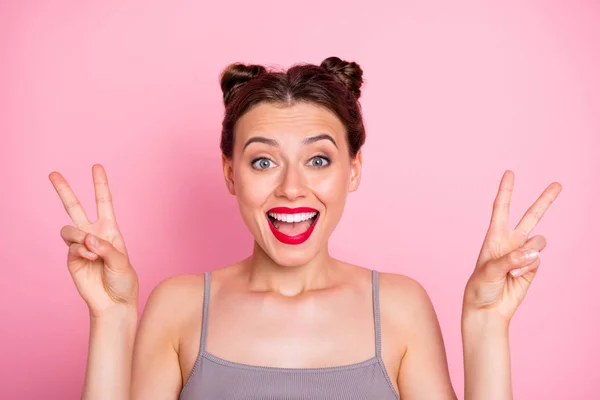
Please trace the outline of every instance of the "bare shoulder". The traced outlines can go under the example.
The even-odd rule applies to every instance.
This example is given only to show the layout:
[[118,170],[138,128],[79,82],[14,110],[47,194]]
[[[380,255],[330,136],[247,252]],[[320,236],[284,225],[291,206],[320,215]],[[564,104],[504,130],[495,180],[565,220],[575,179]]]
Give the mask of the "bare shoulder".
[[405,275],[393,273],[383,272],[379,273],[380,301],[381,313],[400,325],[403,331],[421,326],[419,323],[426,319],[436,318],[432,303],[429,295],[423,285],[414,279]]
[[[426,290],[423,285],[413,278],[402,274],[389,272],[378,272],[379,280],[379,300],[380,312],[382,316],[382,321],[386,321],[391,322],[392,327],[398,328],[407,333],[407,328],[414,328],[416,322],[425,318],[435,318],[435,312],[430,298]],[[360,281],[362,286],[370,289],[372,270],[367,268],[352,264],[344,263],[344,276],[353,276],[352,280],[356,282]]]
[[380,280],[381,293],[380,298],[382,321],[388,320],[390,336],[401,342],[404,349],[398,370],[395,377],[398,383],[401,398],[432,398],[457,399],[450,379],[443,338],[438,319],[431,300],[425,288],[414,279],[403,275],[390,273],[382,273]]
[[196,319],[198,314],[203,307],[204,287],[204,274],[193,275],[192,274],[174,276],[164,279],[155,286],[151,292],[145,305],[141,324],[140,328],[160,329],[163,334],[168,336],[169,341],[176,347],[183,327],[192,319]]
[[428,300],[428,295],[423,285],[414,279],[405,275],[395,273],[383,272],[379,272],[379,280],[380,290],[387,298],[398,300],[406,300],[408,299],[426,301]]
[[157,284],[152,291],[148,299],[146,307],[150,306],[168,309],[174,306],[185,306],[186,302],[188,305],[193,297],[202,299],[204,292],[204,274],[187,274],[185,275],[178,275],[166,278]]
[[[142,324],[155,327],[168,334],[175,344],[187,333],[191,330],[200,329],[198,316],[202,315],[204,303],[205,273],[186,274],[171,276],[159,282],[152,290],[145,305]],[[235,264],[213,269],[210,274],[213,278],[210,286],[218,288],[219,281],[229,276],[237,270],[239,266]]]
[[152,291],[151,296],[161,296],[170,295],[175,296],[176,299],[190,292],[197,292],[200,288],[203,293],[204,277],[204,273],[200,274],[191,274],[177,275],[166,278],[157,284]]
[[132,398],[136,399],[157,398],[174,398],[180,392],[182,371],[179,355],[182,334],[192,317],[195,310],[202,306],[204,279],[202,275],[181,275],[165,279],[155,286],[147,300],[136,336],[132,366]]

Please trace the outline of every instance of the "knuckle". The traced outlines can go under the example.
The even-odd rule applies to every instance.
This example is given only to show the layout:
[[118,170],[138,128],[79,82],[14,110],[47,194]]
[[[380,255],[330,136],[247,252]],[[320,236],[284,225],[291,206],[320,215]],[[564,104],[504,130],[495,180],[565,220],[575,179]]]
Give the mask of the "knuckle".
[[72,254],[77,254],[78,249],[81,245],[76,243],[72,243],[74,244],[69,245],[69,254],[74,255]]
[[112,201],[112,196],[109,194],[101,194],[103,195],[99,195],[96,197],[96,201],[100,203],[111,203]]
[[540,236],[538,239],[538,240],[540,247],[545,247],[547,245],[547,241],[545,237],[544,236]]
[[520,251],[516,251],[511,253],[510,253],[508,257],[508,260],[511,265],[519,265],[521,261],[521,256]]
[[502,209],[502,210],[510,208],[509,207],[509,203],[505,201],[498,201],[494,202],[494,208],[498,209]]
[[86,233],[77,227],[68,225],[61,227],[60,234],[64,241],[82,243]]
[[61,237],[66,237],[70,231],[72,226],[66,225],[61,228],[60,233]]
[[522,238],[526,238],[530,235],[529,234],[526,229],[517,229],[519,230],[515,230],[515,235],[519,238],[524,239]]
[[540,210],[539,209],[531,211],[531,216],[537,220],[541,219],[544,213]]

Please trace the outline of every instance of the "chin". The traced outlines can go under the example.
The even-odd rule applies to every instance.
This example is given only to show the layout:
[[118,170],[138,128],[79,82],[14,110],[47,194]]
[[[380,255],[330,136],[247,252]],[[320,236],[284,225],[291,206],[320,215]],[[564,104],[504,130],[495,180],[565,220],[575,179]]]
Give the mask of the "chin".
[[278,265],[290,268],[300,267],[309,263],[317,257],[323,248],[322,244],[324,239],[324,224],[326,220],[317,209],[306,207],[289,208],[285,207],[275,207],[270,209],[258,218],[254,220],[252,225],[248,224],[248,227],[252,226],[253,235],[256,243],[269,259]]
[[305,249],[295,248],[280,248],[262,249],[277,265],[288,268],[294,268],[303,266],[309,263],[317,257],[319,250],[314,246],[309,247],[303,246]]
[[305,265],[312,261],[318,254],[321,248],[324,218],[321,218],[321,213],[318,209],[304,206],[295,208],[281,207],[270,208],[264,215],[264,224],[268,225],[263,231],[263,249],[275,263],[284,267],[297,267]]

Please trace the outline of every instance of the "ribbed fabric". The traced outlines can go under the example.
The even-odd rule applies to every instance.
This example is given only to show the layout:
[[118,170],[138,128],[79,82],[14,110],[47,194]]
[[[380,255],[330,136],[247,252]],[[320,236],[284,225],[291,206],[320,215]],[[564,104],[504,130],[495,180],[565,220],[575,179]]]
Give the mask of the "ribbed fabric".
[[180,395],[179,400],[318,400],[399,400],[386,371],[381,355],[381,344],[378,273],[372,272],[376,355],[368,360],[350,365],[319,368],[284,368],[255,366],[227,361],[213,355],[205,351],[210,293],[210,272],[205,272],[204,308],[199,353],[189,379]]

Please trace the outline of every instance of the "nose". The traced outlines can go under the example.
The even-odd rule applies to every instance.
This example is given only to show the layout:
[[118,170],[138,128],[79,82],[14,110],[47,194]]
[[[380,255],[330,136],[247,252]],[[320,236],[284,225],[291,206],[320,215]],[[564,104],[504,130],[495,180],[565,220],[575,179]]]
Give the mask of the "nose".
[[284,197],[290,201],[293,201],[299,198],[306,197],[308,191],[307,186],[306,178],[301,171],[291,166],[285,168],[282,174],[280,182],[276,190],[275,195],[279,197]]

